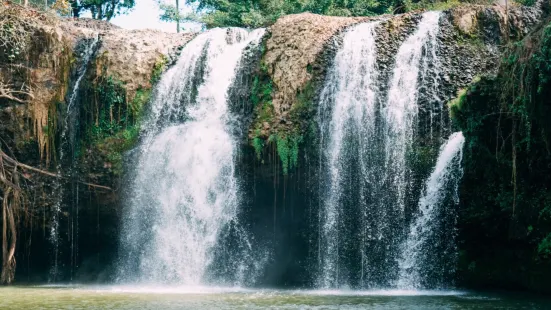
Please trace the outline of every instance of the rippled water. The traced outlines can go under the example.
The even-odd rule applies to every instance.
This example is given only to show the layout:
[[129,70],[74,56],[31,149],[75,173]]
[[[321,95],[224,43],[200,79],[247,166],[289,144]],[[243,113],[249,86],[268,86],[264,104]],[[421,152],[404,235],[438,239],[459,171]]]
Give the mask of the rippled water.
[[122,286],[112,287],[40,286],[38,287],[9,287],[0,289],[0,309],[131,309],[135,310],[148,309],[551,309],[551,301],[539,297],[511,294],[484,294],[455,291],[405,291],[401,290],[381,291],[312,291],[256,290],[212,288],[168,288],[128,287]]

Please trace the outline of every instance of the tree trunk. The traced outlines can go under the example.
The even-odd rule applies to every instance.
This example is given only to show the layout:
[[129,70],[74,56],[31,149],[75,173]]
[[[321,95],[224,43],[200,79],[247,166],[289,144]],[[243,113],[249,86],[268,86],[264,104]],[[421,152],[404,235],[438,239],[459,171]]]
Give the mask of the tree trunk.
[[114,17],[116,8],[117,6],[117,1],[119,0],[112,0],[110,4],[107,5],[105,14],[105,18],[108,22],[109,21]]
[[[2,260],[3,258],[2,267],[2,272],[0,276],[0,282],[3,284],[9,284],[13,281],[14,277],[16,264],[15,260],[16,232],[14,213],[13,209],[18,202],[17,194],[14,189],[8,188],[4,188],[4,200],[2,206]],[[7,232],[9,227],[9,233]]]
[[80,16],[80,6],[79,8],[77,0],[72,0],[70,2],[72,9],[72,14],[74,18],[79,18]]
[[180,31],[180,15],[179,4],[179,0],[176,0],[176,11],[177,15],[176,17],[177,21],[176,19],[177,27],[177,33],[181,32]]
[[91,6],[93,7],[90,7],[90,9],[92,16],[93,19],[97,19],[97,11],[95,6]]
[[104,17],[103,8],[101,4],[97,5],[97,18],[95,19],[102,20]]

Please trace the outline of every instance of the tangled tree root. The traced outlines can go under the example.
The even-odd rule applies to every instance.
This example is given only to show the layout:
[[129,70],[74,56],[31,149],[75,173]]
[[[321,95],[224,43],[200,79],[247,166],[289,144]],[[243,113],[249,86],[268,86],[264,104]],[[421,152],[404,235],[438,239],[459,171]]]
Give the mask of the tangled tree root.
[[[16,266],[15,254],[17,238],[17,230],[22,218],[25,221],[32,216],[32,209],[25,194],[25,181],[30,181],[34,175],[39,175],[62,179],[60,175],[20,163],[6,154],[0,148],[0,199],[2,210],[2,270],[0,276],[0,284],[9,284],[13,282],[15,274]],[[78,182],[100,190],[113,191],[109,187],[83,182]]]

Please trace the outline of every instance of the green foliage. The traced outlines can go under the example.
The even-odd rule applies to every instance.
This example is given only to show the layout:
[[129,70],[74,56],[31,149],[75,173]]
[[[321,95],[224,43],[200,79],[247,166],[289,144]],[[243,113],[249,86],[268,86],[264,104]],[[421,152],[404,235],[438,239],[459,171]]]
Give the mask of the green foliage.
[[264,67],[261,72],[253,81],[251,93],[251,99],[255,108],[256,114],[255,123],[253,124],[254,134],[251,140],[251,144],[255,150],[258,160],[261,160],[264,147],[269,144],[275,143],[279,157],[281,162],[284,175],[288,174],[289,170],[293,169],[298,165],[299,147],[303,140],[302,136],[294,132],[291,133],[279,132],[269,135],[264,143],[266,133],[264,127],[264,123],[272,124],[275,115],[272,100],[273,84]]
[[97,78],[97,83],[90,85],[90,93],[88,96],[93,99],[92,109],[85,107],[82,119],[91,121],[81,124],[85,136],[83,140],[105,158],[111,165],[111,172],[118,175],[122,173],[122,153],[133,147],[138,139],[139,129],[139,120],[145,104],[149,99],[151,90],[138,89],[134,98],[130,103],[127,99],[125,85],[113,77],[102,75]]
[[[450,9],[458,6],[464,4],[458,0],[441,1],[423,0],[414,2],[410,0],[406,0],[404,4],[407,11],[419,10],[422,9],[440,11]],[[486,1],[489,5],[491,1]],[[485,2],[483,1],[476,1],[479,2]]]
[[551,258],[551,233],[550,233],[539,243],[538,248],[538,254],[542,257],[546,259],[547,259]]
[[460,89],[457,94],[457,97],[448,102],[448,108],[451,119],[455,119],[457,114],[462,110],[462,107],[465,101],[466,96],[467,92],[467,89]]
[[314,86],[311,81],[306,84],[303,90],[298,93],[296,100],[291,109],[290,113],[290,117],[293,122],[300,123],[302,120],[309,119],[310,114],[314,112],[312,103],[315,92]]
[[[517,269],[524,270],[521,274],[538,274],[533,268],[546,263],[540,259],[551,257],[551,195],[547,187],[551,182],[551,148],[551,125],[548,121],[551,117],[551,52],[551,25],[545,25],[520,42],[509,45],[497,76],[481,78],[449,104],[454,123],[462,130],[466,138],[466,146],[464,154],[464,171],[459,222],[461,244],[471,261],[486,262],[479,268],[493,268],[493,272],[477,270],[478,276],[490,274],[497,275],[492,281],[500,281],[502,273]],[[490,263],[495,260],[495,253],[500,253],[503,266]],[[466,264],[463,269],[468,270]]]
[[261,138],[257,137],[254,137],[252,140],[252,145],[255,150],[256,155],[258,160],[261,160],[263,148],[264,148],[264,142]]
[[161,55],[157,60],[154,65],[152,72],[151,79],[151,84],[153,84],[157,83],[160,79],[162,75],[162,74],[166,69],[168,63],[168,59],[165,55]]
[[464,29],[457,27],[458,32],[458,36],[453,40],[457,45],[475,52],[479,50],[486,50],[486,44],[484,40],[484,36],[481,34],[479,28],[475,27],[468,32]]
[[30,30],[34,22],[33,18],[27,17],[22,15],[18,7],[9,5],[0,6],[0,62],[13,62],[24,58],[26,53],[31,45],[32,34]]
[[89,11],[94,19],[111,21],[110,20],[114,17],[121,14],[125,14],[135,6],[135,0],[82,0],[77,3],[77,1],[73,2],[73,6],[77,6],[77,10]]
[[[505,57],[503,64],[503,68],[504,74],[500,78],[503,83],[503,87],[501,99],[504,109],[516,116],[522,125],[521,130],[528,135],[525,141],[527,145],[530,145],[530,135],[533,122],[537,122],[542,128],[545,142],[549,145],[551,134],[551,124],[546,117],[549,110],[548,99],[551,95],[550,83],[551,69],[551,24],[548,24],[532,35],[521,41],[513,45]],[[517,79],[513,79],[505,74],[513,74],[517,76]]]
[[133,147],[138,140],[140,130],[138,125],[132,125],[124,129],[119,130],[114,134],[94,141],[94,147],[101,152],[112,165],[111,169],[114,175],[121,175],[123,171],[122,163],[123,159],[123,153]]
[[259,160],[262,158],[262,151],[266,146],[271,144],[275,145],[282,166],[283,174],[286,175],[298,165],[299,149],[304,139],[302,135],[311,129],[309,119],[314,110],[312,104],[315,91],[312,83],[308,83],[303,90],[297,93],[296,100],[289,113],[290,124],[282,126],[278,126],[274,132],[268,132],[275,122],[274,118],[275,114],[272,102],[272,94],[274,90],[274,86],[265,64],[261,62],[258,74],[254,78],[251,89],[251,100],[255,108],[255,120],[252,126],[253,130],[253,134],[251,138],[251,143]]
[[234,1],[220,0],[187,0],[187,3],[196,7],[196,15],[186,17],[186,19],[204,23],[208,28],[229,26],[250,27],[254,28],[271,24],[280,17],[284,15],[305,12],[309,12],[320,14],[339,16],[367,16],[392,12],[394,8],[401,5],[401,0],[384,0],[380,1],[372,0],[258,0],[238,0]]
[[255,76],[251,90],[251,100],[254,107],[256,116],[253,125],[254,131],[254,135],[251,140],[251,144],[255,150],[258,160],[261,160],[263,150],[266,144],[263,139],[263,130],[265,122],[271,123],[275,115],[272,100],[273,84],[266,72],[262,70],[260,74]]
[[254,77],[253,83],[251,91],[251,99],[254,107],[258,107],[260,105],[267,103],[271,104],[272,99],[273,87],[273,81],[269,78],[267,74],[261,74],[263,75],[258,75]]
[[[304,140],[304,136],[311,140],[311,132],[315,132],[316,126],[311,126],[312,114],[315,110],[313,106],[313,100],[315,92],[314,84],[310,82],[304,86],[302,90],[297,93],[295,102],[293,103],[288,116],[283,116],[281,120],[276,120],[276,115],[272,101],[272,95],[276,87],[271,78],[268,68],[264,62],[260,62],[257,72],[253,79],[251,87],[251,102],[254,108],[255,113],[254,120],[252,125],[251,144],[255,151],[257,158],[261,161],[264,148],[271,146],[275,147],[282,166],[283,174],[286,175],[298,165],[299,153],[300,147]],[[312,67],[308,65],[307,70],[312,73]]]
[[176,4],[180,3],[178,2],[180,1],[176,0],[175,4],[169,3],[163,1],[159,1],[159,8],[161,9],[162,13],[160,17],[160,20],[167,22],[178,22],[182,20],[183,16],[179,8]]
[[133,119],[137,120],[138,121],[141,119],[143,110],[144,110],[145,106],[149,101],[151,96],[151,89],[147,89],[139,88],[136,93],[134,98],[129,107],[131,110],[132,115]]
[[[121,153],[129,149],[134,146],[138,138],[140,129],[140,121],[146,105],[149,101],[151,96],[152,88],[138,88],[132,100],[128,102],[125,85],[112,76],[101,75],[98,79],[97,85],[93,85],[93,96],[96,105],[95,112],[92,112],[93,123],[87,126],[88,135],[87,140],[101,150],[112,163],[115,163],[116,169],[121,168]],[[156,83],[165,69],[167,60],[164,56],[158,59],[152,71],[151,84]]]
[[281,161],[284,175],[287,175],[290,169],[294,169],[298,165],[299,147],[303,140],[302,136],[295,133],[291,133],[290,135],[284,136],[280,134],[275,134],[275,141],[277,145],[277,151]]
[[[254,141],[255,138],[261,138],[265,122],[271,123],[275,114],[272,102],[272,96],[274,85],[272,80],[268,73],[265,65],[261,63],[258,71],[253,80],[251,88],[251,101],[253,105],[255,113],[255,120],[252,126],[254,131],[254,137],[252,137],[253,142],[253,146],[255,146]],[[266,137],[267,133],[265,133]]]
[[107,78],[101,79],[97,87],[96,92],[98,103],[102,105],[98,116],[95,123],[91,128],[91,135],[93,140],[101,139],[112,135],[119,131],[126,120],[124,119],[120,123],[119,121],[121,115],[113,115],[118,112],[118,107],[122,106],[126,101],[124,86],[120,81],[115,80],[112,76],[108,76]]
[[522,5],[528,6],[532,6],[538,1],[534,0],[516,0],[516,2]]
[[538,69],[537,90],[538,95],[545,94],[545,89],[549,84],[551,72],[551,24],[545,27],[543,31],[541,46],[540,52],[533,55],[534,66]]

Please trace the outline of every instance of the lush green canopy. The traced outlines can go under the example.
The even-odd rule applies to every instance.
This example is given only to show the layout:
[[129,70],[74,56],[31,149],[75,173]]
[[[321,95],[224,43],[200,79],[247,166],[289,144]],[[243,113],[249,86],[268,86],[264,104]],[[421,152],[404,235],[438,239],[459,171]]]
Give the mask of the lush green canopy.
[[283,15],[305,12],[310,12],[319,14],[341,16],[364,16],[375,15],[390,12],[399,7],[402,0],[231,0],[186,0],[187,4],[195,8],[195,14],[183,16],[178,14],[175,10],[173,6],[165,5],[164,9],[167,13],[161,17],[165,20],[188,20],[201,22],[205,24],[207,28],[227,26],[252,27],[257,27],[264,26],[273,22],[279,17]]
[[[109,21],[110,20],[117,15],[126,13],[136,5],[135,0],[55,0],[57,1],[52,1],[53,7],[63,14],[69,14],[78,18],[83,11],[89,11],[94,19],[105,20]],[[45,2],[47,7],[49,2]]]
[[91,11],[93,19],[99,19],[108,20],[108,21],[116,15],[124,13],[135,6],[135,0],[82,0],[80,4],[83,9]]

